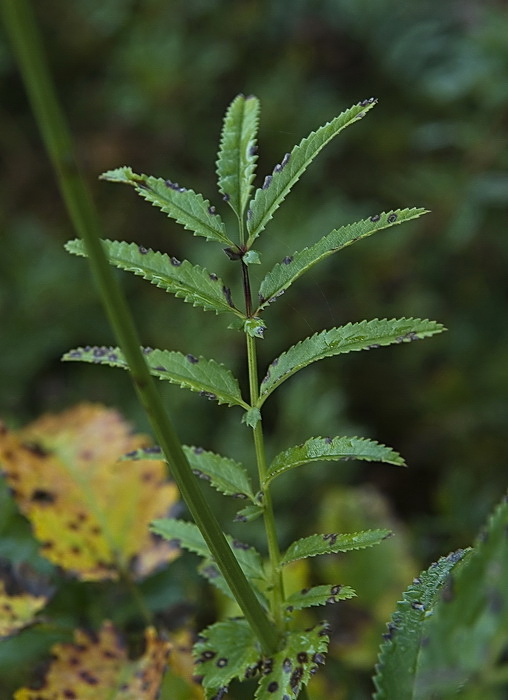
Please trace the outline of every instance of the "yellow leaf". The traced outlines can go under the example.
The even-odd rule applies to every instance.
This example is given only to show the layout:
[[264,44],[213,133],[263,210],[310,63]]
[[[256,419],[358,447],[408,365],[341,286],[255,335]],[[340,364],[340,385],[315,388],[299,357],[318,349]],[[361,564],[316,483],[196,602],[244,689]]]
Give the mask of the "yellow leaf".
[[14,696],[14,700],[53,700],[57,699],[82,700],[155,700],[158,694],[171,646],[169,642],[161,640],[153,628],[145,630],[146,648],[143,656],[134,661],[130,660],[123,642],[110,622],[105,622],[96,637],[79,630],[74,633],[74,644],[56,644],[51,651],[53,660],[41,687],[35,690],[25,687],[18,690]]
[[43,596],[33,596],[27,593],[18,595],[11,596],[6,592],[4,582],[0,580],[0,637],[11,635],[17,632],[35,622],[37,613],[46,605],[47,598]]
[[123,455],[148,444],[143,436],[131,434],[129,426],[118,412],[96,405],[83,404],[58,415],[46,415],[17,433],[0,430],[0,465],[21,511],[31,522],[35,536],[40,542],[43,555],[54,563],[85,580],[114,579],[128,570],[136,577],[144,577],[159,566],[172,560],[179,554],[179,550],[167,542],[152,538],[147,527],[153,519],[166,516],[179,497],[175,484],[166,480],[165,463],[161,460],[117,461]]

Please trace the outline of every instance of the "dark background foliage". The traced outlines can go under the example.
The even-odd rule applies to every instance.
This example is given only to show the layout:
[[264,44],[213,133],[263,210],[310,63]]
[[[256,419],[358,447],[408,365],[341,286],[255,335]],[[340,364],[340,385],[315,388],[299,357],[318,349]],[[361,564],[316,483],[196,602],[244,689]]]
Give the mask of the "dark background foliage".
[[[508,128],[508,9],[503,2],[477,0],[409,3],[396,0],[241,1],[83,0],[72,4],[50,0],[35,4],[59,92],[69,118],[84,170],[98,205],[107,237],[128,239],[192,260],[229,278],[238,295],[237,270],[218,247],[196,240],[128,190],[96,180],[101,171],[126,164],[141,172],[164,176],[201,191],[219,207],[213,165],[224,109],[238,91],[261,98],[260,179],[304,135],[359,100],[376,95],[380,104],[361,122],[345,132],[317,160],[261,238],[258,247],[265,263],[278,260],[315,240],[338,225],[383,210],[423,204],[433,212],[413,224],[392,229],[348,249],[318,267],[267,312],[268,334],[260,349],[263,366],[287,346],[319,329],[366,318],[416,315],[439,320],[450,331],[424,343],[378,350],[328,361],[293,378],[266,408],[270,452],[312,435],[359,433],[390,444],[406,456],[408,471],[376,466],[302,470],[280,488],[281,533],[307,534],[330,483],[374,485],[409,531],[412,551],[422,565],[453,548],[469,544],[488,511],[506,489],[505,443],[508,384],[507,272]],[[0,413],[11,425],[20,425],[45,411],[57,411],[84,399],[119,407],[139,428],[147,428],[125,374],[104,368],[59,363],[61,354],[72,346],[113,342],[84,261],[67,255],[62,244],[73,235],[8,47],[3,40],[0,46],[1,101],[0,136],[3,159],[0,311],[2,320]],[[226,329],[223,319],[200,313],[138,279],[121,276],[145,344],[214,357],[242,373],[243,347],[240,335]],[[160,385],[174,410],[182,440],[249,460],[248,436],[238,413]]]

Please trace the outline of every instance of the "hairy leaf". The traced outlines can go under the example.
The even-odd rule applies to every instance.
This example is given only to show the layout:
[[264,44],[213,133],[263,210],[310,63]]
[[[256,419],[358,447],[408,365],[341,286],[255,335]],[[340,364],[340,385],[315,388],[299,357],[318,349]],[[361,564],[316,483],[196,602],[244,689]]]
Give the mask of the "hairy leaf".
[[285,565],[296,560],[323,554],[335,553],[367,548],[378,544],[393,534],[389,530],[383,529],[376,530],[368,530],[355,533],[341,534],[331,533],[322,535],[316,534],[297,540],[291,544],[281,559],[281,564]]
[[200,635],[200,640],[195,644],[193,652],[196,660],[196,673],[203,677],[202,684],[205,689],[207,698],[222,697],[221,691],[225,692],[233,679],[243,680],[246,674],[254,673],[261,659],[261,653],[256,639],[248,623],[243,619],[236,619],[216,623],[204,629]]
[[[152,251],[133,243],[103,240],[102,243],[110,264],[144,278],[154,285],[183,299],[194,306],[220,313],[233,313],[244,319],[244,315],[233,305],[230,291],[216,275],[197,265],[193,265],[187,260],[182,261],[157,251]],[[87,256],[82,240],[74,239],[65,245],[68,252],[78,255]]]
[[219,189],[237,215],[239,219],[243,219],[245,208],[249,199],[254,176],[257,157],[256,138],[259,116],[259,100],[253,96],[238,95],[230,105],[225,116],[217,162],[217,172],[219,180]]
[[337,602],[341,600],[349,599],[356,596],[355,592],[351,587],[342,585],[320,585],[310,588],[306,588],[289,596],[286,601],[286,610],[290,612],[310,607],[323,605]]
[[154,628],[148,628],[145,632],[146,647],[143,656],[134,660],[129,659],[127,645],[110,622],[105,622],[97,635],[91,635],[79,630],[74,633],[74,644],[56,644],[51,651],[52,661],[42,686],[37,686],[37,689],[21,688],[14,694],[14,700],[52,700],[56,698],[75,698],[81,700],[109,700],[113,697],[117,700],[156,700],[159,696],[159,692],[171,647],[170,643],[159,638]]
[[172,518],[161,518],[153,521],[150,525],[150,530],[182,548],[209,559],[211,555],[207,545],[198,527],[194,523]]
[[330,255],[375,232],[418,217],[428,212],[420,208],[412,208],[374,215],[368,219],[349,224],[334,230],[313,245],[284,258],[282,262],[275,265],[262,281],[259,292],[260,296],[260,305],[255,313],[258,314],[267,306],[284,293],[289,286],[314,265]]
[[[249,410],[249,405],[243,401],[238,381],[231,372],[223,365],[213,360],[173,351],[145,348],[143,352],[151,374],[159,378],[199,393],[204,397],[216,401],[220,404],[237,405]],[[96,347],[89,346],[72,349],[61,358],[66,361],[79,361],[110,366],[125,369],[129,368],[121,350],[116,347]]]
[[329,629],[326,623],[322,623],[311,629],[303,630],[293,630],[287,634],[284,647],[271,658],[264,662],[261,679],[254,697],[258,700],[264,700],[268,698],[276,700],[296,700],[302,688],[306,686],[312,676],[317,672],[319,665],[324,664],[328,648],[329,636]]
[[4,582],[0,580],[0,608],[1,612],[0,621],[0,637],[10,636],[33,624],[37,621],[37,615],[44,607],[48,601],[47,596],[35,596],[28,593],[24,593],[13,595],[9,595],[6,590]]
[[325,145],[346,127],[364,116],[377,102],[373,99],[365,101],[346,110],[334,119],[310,134],[294,147],[290,154],[286,154],[280,164],[276,165],[272,174],[266,177],[262,187],[257,190],[247,213],[248,243],[249,247],[264,228],[291,189]]
[[154,543],[148,531],[148,525],[154,518],[161,517],[177,502],[178,494],[175,484],[167,481],[164,461],[119,462],[118,457],[141,446],[145,441],[145,437],[132,435],[130,427],[117,412],[95,405],[84,404],[59,415],[46,415],[17,433],[5,431],[0,435],[0,459],[5,476],[20,509],[30,522],[44,557],[83,580],[115,579],[129,568],[135,577],[144,577],[161,565],[172,561],[179,553],[178,549],[164,542]]
[[401,319],[362,321],[324,331],[307,338],[291,347],[272,362],[261,384],[260,406],[273,391],[286,379],[313,362],[329,357],[349,352],[375,348],[391,344],[409,342],[430,336],[445,330],[443,326],[437,322],[413,318]]
[[377,690],[374,696],[375,700],[390,700],[394,698],[401,700],[413,700],[418,661],[425,635],[424,624],[428,617],[433,615],[438,598],[448,582],[450,573],[465,554],[464,550],[459,550],[433,564],[416,578],[404,594],[395,611],[384,635],[385,641],[381,644],[374,682]]
[[508,623],[508,499],[505,498],[490,517],[486,527],[476,540],[472,551],[460,566],[453,569],[442,593],[437,599],[432,617],[428,618],[425,627],[425,641],[420,654],[416,684],[415,698],[422,700],[427,697],[451,698],[456,697],[458,688],[471,688],[471,697],[481,697],[488,678],[502,672],[506,665],[504,654],[506,647]]
[[148,201],[158,207],[170,217],[195,234],[226,245],[233,245],[227,236],[225,226],[220,216],[216,214],[215,209],[202,195],[168,180],[134,173],[130,167],[121,167],[104,173],[100,179],[127,184],[134,186],[137,192]]
[[396,451],[375,441],[364,438],[352,437],[339,437],[329,438],[315,437],[307,440],[304,444],[289,448],[277,455],[268,468],[263,486],[265,487],[276,477],[295,467],[311,462],[346,460],[356,459],[360,460],[384,462],[400,466],[406,465],[403,459]]

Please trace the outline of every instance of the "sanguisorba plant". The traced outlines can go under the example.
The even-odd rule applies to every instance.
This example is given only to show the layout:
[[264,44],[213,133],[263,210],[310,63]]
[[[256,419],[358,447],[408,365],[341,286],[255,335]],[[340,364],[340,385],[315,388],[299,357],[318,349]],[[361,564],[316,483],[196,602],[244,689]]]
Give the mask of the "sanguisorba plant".
[[[203,196],[170,180],[135,173],[129,166],[105,172],[102,179],[127,184],[185,228],[222,248],[228,257],[237,263],[243,291],[242,302],[233,299],[230,288],[214,273],[188,261],[146,248],[143,244],[104,240],[103,247],[111,265],[131,272],[199,308],[231,317],[230,328],[245,335],[249,388],[246,396],[230,370],[215,360],[168,350],[143,348],[152,375],[196,392],[210,400],[242,409],[242,422],[251,430],[257,470],[254,486],[249,471],[235,460],[200,448],[183,447],[195,476],[204,478],[223,495],[245,500],[236,518],[246,523],[259,516],[264,518],[268,557],[266,564],[261,554],[245,542],[227,538],[259,602],[276,629],[278,644],[276,651],[267,656],[247,619],[237,618],[218,622],[205,629],[194,647],[196,665],[208,698],[221,698],[233,679],[258,678],[256,698],[296,699],[327,655],[328,629],[325,621],[308,630],[299,628],[297,611],[310,607],[336,603],[356,594],[346,585],[319,585],[288,597],[284,590],[283,567],[298,559],[374,546],[391,534],[386,530],[316,534],[295,541],[282,553],[278,543],[271,491],[272,482],[285,472],[308,463],[336,460],[355,459],[404,465],[402,457],[392,449],[369,439],[357,437],[314,437],[286,449],[268,462],[264,447],[263,406],[277,388],[298,371],[319,360],[341,354],[424,338],[444,330],[437,322],[413,318],[365,320],[318,332],[287,349],[270,362],[259,381],[257,346],[267,330],[265,311],[299,278],[321,260],[378,231],[421,216],[427,210],[416,208],[377,213],[363,220],[334,229],[312,245],[284,258],[267,271],[256,293],[251,287],[250,266],[260,263],[260,256],[253,246],[281,203],[322,148],[345,128],[361,119],[377,102],[372,98],[361,101],[306,137],[267,174],[260,187],[253,192],[257,156],[258,98],[240,95],[234,99],[225,116],[217,162],[218,186],[223,199],[236,215],[236,231],[228,230],[218,210]],[[176,519],[162,519],[151,524],[154,532],[203,557],[200,573],[227,595],[233,595],[196,524]],[[120,349],[113,347],[79,347],[65,354],[65,359],[103,364],[127,369],[127,363]],[[161,458],[157,447],[129,454],[128,458]],[[86,256],[85,245],[78,239],[67,243],[68,252]]]

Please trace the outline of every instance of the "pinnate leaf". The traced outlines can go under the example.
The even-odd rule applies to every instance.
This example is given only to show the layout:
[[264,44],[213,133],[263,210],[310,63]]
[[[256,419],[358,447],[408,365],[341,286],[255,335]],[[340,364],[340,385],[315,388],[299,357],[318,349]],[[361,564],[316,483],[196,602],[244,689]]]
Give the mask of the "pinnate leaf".
[[100,178],[112,182],[128,184],[135,187],[136,191],[149,202],[158,207],[170,217],[195,234],[226,245],[233,245],[227,236],[225,226],[222,220],[208,201],[202,195],[191,190],[181,187],[176,183],[160,178],[134,173],[130,167],[121,167],[104,173]]
[[[415,696],[415,684],[418,664],[423,642],[426,637],[425,622],[435,611],[436,604],[449,579],[450,573],[464,556],[464,550],[459,550],[433,564],[416,578],[404,594],[395,611],[384,635],[385,640],[380,648],[374,683],[377,690],[374,696],[375,700],[389,700],[396,698],[403,700],[412,700]],[[466,612],[461,608],[461,615]]]
[[376,529],[374,530],[368,530],[355,533],[341,534],[331,533],[322,535],[316,534],[297,540],[290,545],[281,559],[281,564],[285,565],[297,560],[324,554],[343,552],[367,548],[378,544],[393,534],[389,530],[383,529]]
[[356,596],[355,592],[350,586],[336,585],[320,585],[310,588],[306,588],[289,596],[286,601],[286,610],[290,612],[310,607],[323,605],[337,602],[341,600],[349,599]]
[[358,459],[368,461],[380,461],[404,467],[405,462],[399,454],[390,448],[370,439],[355,437],[337,437],[331,438],[315,437],[307,440],[304,444],[292,447],[278,454],[269,466],[264,483],[264,487],[276,477],[295,467],[312,462]]
[[45,596],[35,596],[28,593],[9,595],[5,588],[4,582],[0,580],[0,608],[1,612],[0,621],[0,637],[10,636],[16,633],[37,621],[37,615],[46,604],[49,599]]
[[286,379],[313,362],[329,357],[349,352],[375,348],[396,343],[404,343],[428,337],[446,329],[437,322],[412,318],[362,321],[320,332],[303,340],[290,348],[272,362],[261,384],[260,400],[259,405]]
[[[118,241],[102,240],[104,251],[111,265],[142,277],[158,287],[195,306],[218,313],[233,313],[242,318],[245,316],[233,305],[230,291],[216,275],[199,266],[191,264],[188,260],[181,261],[160,252],[149,250],[136,244]],[[87,256],[83,242],[77,238],[66,243],[65,247],[68,252],[78,255]]]
[[[238,405],[248,409],[248,405],[243,401],[238,381],[231,372],[223,365],[213,360],[173,351],[145,348],[143,351],[149,370],[152,375],[191,390],[211,400],[216,400],[219,404]],[[116,347],[96,347],[88,346],[72,349],[61,358],[66,361],[79,361],[110,366],[125,369],[129,369],[123,353]]]
[[250,202],[250,208],[247,214],[248,240],[249,247],[264,228],[291,189],[324,146],[346,127],[360,119],[375,105],[375,99],[365,101],[346,110],[338,116],[303,139],[298,145],[294,147],[290,154],[286,154],[280,164],[276,165],[272,174],[267,176],[261,188],[256,191],[254,199]]
[[217,163],[217,172],[219,179],[219,189],[239,218],[242,218],[250,195],[257,157],[256,152],[256,138],[259,116],[259,100],[253,96],[238,95],[229,106],[225,117]]
[[143,445],[145,438],[131,434],[130,427],[117,412],[95,405],[84,404],[59,415],[47,415],[17,433],[5,431],[0,435],[0,461],[6,479],[22,512],[30,521],[36,538],[40,541],[42,553],[47,559],[84,580],[114,579],[129,568],[134,576],[143,577],[159,566],[174,559],[180,552],[164,542],[154,543],[148,531],[148,524],[155,518],[163,516],[178,500],[176,485],[166,481],[166,468],[163,461],[118,462],[118,457]]
[[427,210],[420,208],[411,208],[375,215],[367,219],[349,224],[334,230],[313,245],[284,258],[282,262],[277,264],[267,274],[261,284],[259,292],[261,301],[256,314],[280,296],[297,279],[313,266],[330,255],[375,232],[416,218],[426,213]]
[[302,688],[306,686],[313,674],[317,671],[320,664],[324,665],[329,641],[327,623],[322,623],[309,630],[296,630],[289,632],[283,649],[265,662],[255,696],[256,700],[264,700],[268,698],[278,700],[296,700]]
[[156,700],[159,696],[159,692],[171,647],[170,643],[159,638],[154,628],[149,628],[145,631],[146,647],[143,657],[133,660],[129,658],[125,641],[121,639],[111,623],[105,622],[96,637],[79,630],[74,633],[74,642],[70,644],[58,644],[52,647],[52,661],[42,686],[36,689],[22,688],[15,693],[14,700],[52,700],[56,698],[75,698],[81,700],[109,700],[113,697],[117,700]]

